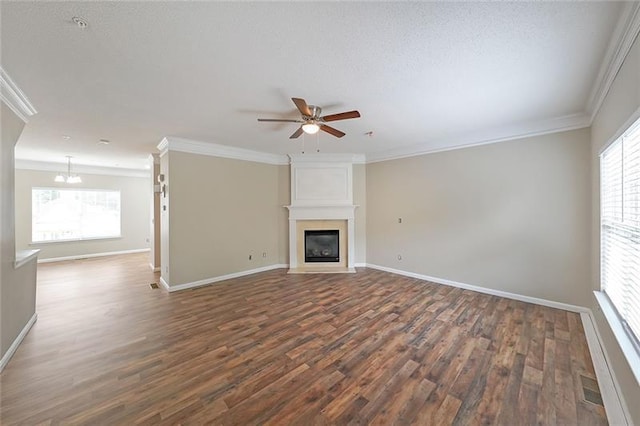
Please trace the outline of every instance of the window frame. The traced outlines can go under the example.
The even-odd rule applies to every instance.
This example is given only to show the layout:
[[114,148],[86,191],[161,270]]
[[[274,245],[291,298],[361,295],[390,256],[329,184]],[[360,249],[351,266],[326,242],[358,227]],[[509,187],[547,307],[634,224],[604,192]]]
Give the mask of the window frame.
[[594,292],[597,303],[596,309],[601,311],[622,351],[637,382],[640,386],[640,336],[636,336],[627,324],[608,295],[603,288],[603,252],[602,248],[604,216],[603,213],[604,204],[603,187],[603,176],[602,159],[604,154],[617,142],[621,142],[624,137],[629,134],[640,129],[640,107],[625,123],[613,138],[612,138],[603,146],[598,155],[598,161],[599,173],[598,177],[599,191],[599,209],[598,234],[600,243],[598,247],[599,273],[599,289]]
[[[33,186],[31,189],[31,212],[30,235],[31,241],[29,245],[36,245],[59,244],[87,241],[107,240],[118,239],[122,239],[122,191],[119,189],[107,189],[85,188],[69,188],[49,186]],[[77,237],[61,239],[43,240],[34,240],[34,208],[33,195],[36,190],[79,192],[93,192],[114,193],[118,193],[118,219],[118,231],[117,235],[81,237]]]

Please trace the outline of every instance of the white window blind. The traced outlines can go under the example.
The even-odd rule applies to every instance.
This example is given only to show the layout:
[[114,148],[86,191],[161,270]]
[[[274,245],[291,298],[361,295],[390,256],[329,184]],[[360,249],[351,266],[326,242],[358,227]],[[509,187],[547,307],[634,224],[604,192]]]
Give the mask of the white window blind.
[[601,174],[601,287],[613,304],[626,330],[639,351],[640,333],[640,120],[637,120],[624,134],[602,153],[600,158]]

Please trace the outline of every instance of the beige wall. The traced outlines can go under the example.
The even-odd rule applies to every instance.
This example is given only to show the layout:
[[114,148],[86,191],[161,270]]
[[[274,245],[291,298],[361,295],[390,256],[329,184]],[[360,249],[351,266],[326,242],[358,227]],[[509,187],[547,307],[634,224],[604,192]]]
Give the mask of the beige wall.
[[367,168],[367,262],[373,264],[512,293],[584,306],[591,300],[586,283],[589,279],[589,246],[590,242],[589,131],[585,129],[398,160],[369,164]]
[[15,269],[14,262],[16,257],[14,193],[14,148],[24,126],[24,122],[13,113],[4,103],[1,103],[0,124],[1,129],[0,138],[0,301],[0,358],[4,355],[35,312],[36,266],[34,261]]
[[[169,197],[162,199],[168,209],[162,211],[162,277],[169,285],[179,285],[276,264],[289,264],[288,211],[284,206],[290,205],[290,165],[279,166],[170,151],[161,157],[161,172],[165,174]],[[364,165],[354,165],[354,203],[360,205],[356,212],[356,262],[364,264],[366,251],[366,170]],[[169,263],[163,258],[166,252]]]
[[[48,171],[16,170],[16,242],[18,250],[37,248],[41,249],[39,258],[43,259],[142,249],[149,248],[150,218],[150,207],[151,201],[150,178],[97,175],[82,173],[82,183],[72,185],[54,182],[55,173]],[[32,187],[107,189],[121,191],[121,238],[38,244],[31,244],[31,193]]]
[[[637,38],[621,69],[617,75],[611,88],[592,124],[591,154],[592,168],[592,224],[591,233],[593,237],[592,244],[592,277],[591,286],[593,290],[598,290],[600,286],[600,270],[599,266],[600,246],[599,217],[600,211],[599,196],[600,192],[599,183],[599,154],[604,147],[623,130],[622,126],[640,109],[640,39]],[[634,423],[640,425],[640,404],[636,403],[639,399],[640,393],[640,386],[636,381],[624,356],[614,336],[595,299],[591,297],[588,306],[592,308],[606,351],[612,361],[612,365]]]
[[[282,248],[278,242],[285,237],[281,235],[283,207],[281,189],[283,182],[280,166],[171,151],[162,158],[168,157],[169,183],[169,261],[170,285],[184,284],[279,263]],[[164,261],[162,270],[165,281],[165,265]]]

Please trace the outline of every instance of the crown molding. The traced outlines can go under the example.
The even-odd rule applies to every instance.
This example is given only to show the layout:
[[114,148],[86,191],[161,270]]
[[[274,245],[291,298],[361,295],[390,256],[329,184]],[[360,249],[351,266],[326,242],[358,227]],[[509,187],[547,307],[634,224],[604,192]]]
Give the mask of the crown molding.
[[590,127],[590,120],[588,115],[581,113],[536,122],[490,129],[486,131],[474,132],[470,135],[465,135],[458,137],[442,139],[429,144],[415,145],[374,153],[367,154],[366,163],[372,163],[455,150],[496,143],[503,142],[554,133]]
[[157,148],[159,151],[159,157],[161,157],[165,155],[168,151],[169,140],[166,137],[162,139],[157,146]]
[[640,2],[635,1],[625,4],[624,9],[619,18],[616,27],[609,44],[595,84],[594,84],[586,105],[586,110],[590,117],[590,123],[592,122],[599,111],[608,93],[634,42],[640,32]]
[[201,155],[256,162],[277,165],[289,165],[289,160],[287,156],[257,151],[234,147],[212,143],[197,141],[174,137],[165,137],[158,146],[162,156],[168,151],[175,151]]
[[496,143],[560,132],[590,127],[590,117],[584,113],[579,113],[535,122],[496,128],[485,131],[475,132],[466,135],[438,140],[427,144],[421,144],[368,154],[355,153],[341,154],[337,153],[299,154],[280,155],[227,146],[218,144],[196,141],[174,137],[164,137],[157,147],[161,157],[169,151],[175,151],[277,165],[287,165],[294,161],[326,161],[349,162],[356,164],[366,164],[423,155]]
[[349,153],[345,154],[341,153],[313,153],[311,154],[289,154],[290,163],[313,162],[333,162],[342,163],[365,164],[366,158],[364,154],[355,154]]
[[[95,166],[73,164],[73,172],[77,173],[125,177],[142,177],[147,178],[151,175],[149,170],[144,170]],[[66,172],[67,168],[67,163],[44,162],[32,160],[16,159],[15,162],[15,168],[21,170],[27,170],[53,172]]]
[[2,68],[0,66],[0,98],[20,119],[26,123],[30,117],[37,113],[36,110],[24,93]]

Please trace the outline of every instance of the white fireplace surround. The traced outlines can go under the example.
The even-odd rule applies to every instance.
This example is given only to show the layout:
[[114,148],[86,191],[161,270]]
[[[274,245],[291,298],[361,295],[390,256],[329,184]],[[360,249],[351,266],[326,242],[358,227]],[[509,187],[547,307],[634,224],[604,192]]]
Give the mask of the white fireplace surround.
[[[304,221],[341,220],[346,221],[346,235],[340,235],[340,239],[347,238],[347,258],[346,267],[341,272],[355,272],[355,210],[357,206],[353,204],[353,155],[327,154],[290,155],[291,175],[291,205],[285,206],[289,211],[289,256],[290,272],[305,272],[304,258],[298,259],[299,245],[304,239],[299,237],[298,221]],[[329,273],[332,265],[326,265]]]

